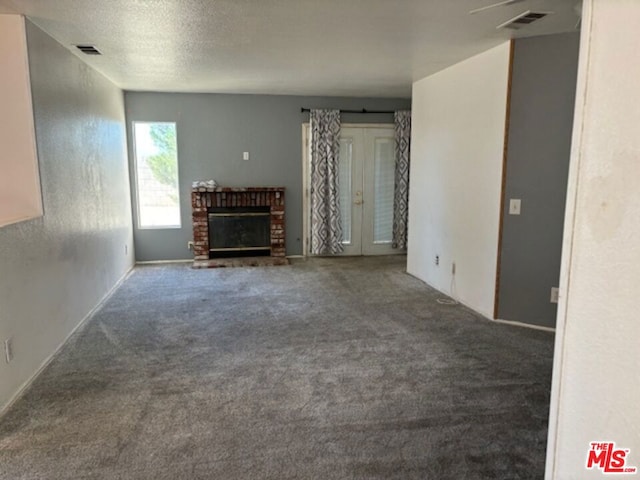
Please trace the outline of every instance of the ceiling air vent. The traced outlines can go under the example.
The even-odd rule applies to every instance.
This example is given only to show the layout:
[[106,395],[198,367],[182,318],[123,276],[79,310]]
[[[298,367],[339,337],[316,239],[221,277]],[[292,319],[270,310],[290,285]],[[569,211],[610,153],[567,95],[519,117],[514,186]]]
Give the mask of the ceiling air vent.
[[76,48],[82,52],[83,53],[89,55],[101,55],[101,54],[100,50],[99,52],[96,47],[92,45],[76,45]]
[[498,29],[504,28],[517,29],[530,24],[534,22],[543,18],[552,13],[553,12],[538,12],[526,11],[513,18],[501,24],[496,27]]

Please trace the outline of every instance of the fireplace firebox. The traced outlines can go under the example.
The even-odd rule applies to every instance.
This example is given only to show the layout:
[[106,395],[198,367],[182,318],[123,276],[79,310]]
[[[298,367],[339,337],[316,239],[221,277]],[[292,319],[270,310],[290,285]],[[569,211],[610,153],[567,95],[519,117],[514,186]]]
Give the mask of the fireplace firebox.
[[195,186],[192,190],[192,206],[194,241],[194,257],[196,261],[221,258],[255,256],[285,257],[284,187],[255,187],[239,188]]
[[270,223],[270,207],[239,207],[233,208],[215,207],[208,210],[209,248],[210,258],[242,256],[267,256],[271,254]]

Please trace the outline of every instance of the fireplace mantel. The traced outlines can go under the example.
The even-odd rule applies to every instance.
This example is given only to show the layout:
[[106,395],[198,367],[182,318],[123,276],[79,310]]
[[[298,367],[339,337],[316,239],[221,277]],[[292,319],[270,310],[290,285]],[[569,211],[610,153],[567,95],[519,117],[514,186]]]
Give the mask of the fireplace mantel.
[[211,187],[200,186],[192,188],[192,212],[194,239],[194,260],[206,260],[210,258],[208,214],[210,209],[215,208],[269,207],[270,221],[270,257],[284,257],[286,253],[285,244],[285,220],[284,187]]
[[280,192],[284,193],[285,187],[194,187],[191,192],[198,193],[208,192],[221,193],[226,193],[233,192],[231,193],[259,192]]

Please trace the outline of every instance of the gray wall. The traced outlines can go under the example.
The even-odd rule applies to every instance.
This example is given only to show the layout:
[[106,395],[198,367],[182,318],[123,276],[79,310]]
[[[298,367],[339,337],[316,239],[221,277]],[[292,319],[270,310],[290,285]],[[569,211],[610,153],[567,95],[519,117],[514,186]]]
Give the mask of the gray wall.
[[45,217],[0,228],[0,339],[13,338],[15,358],[9,365],[0,360],[0,405],[1,409],[128,270],[133,263],[130,197],[126,154],[123,93],[32,24],[27,24],[27,33],[37,142]]
[[[558,286],[560,267],[563,227],[575,97],[579,43],[579,33],[520,39],[515,42],[505,197],[504,222],[502,241],[498,318],[555,327],[557,305],[550,303],[550,287]],[[509,198],[522,199],[521,216],[508,215]]]
[[[192,258],[186,243],[192,238],[190,187],[192,181],[212,178],[224,186],[286,186],[286,233],[287,255],[301,254],[302,220],[302,165],[301,126],[308,118],[308,113],[300,113],[300,107],[317,107],[351,109],[389,110],[410,108],[410,99],[323,98],[315,97],[208,94],[187,94],[126,92],[125,98],[129,136],[133,121],[171,121],[177,124],[182,229],[151,230],[134,228],[137,261]],[[341,116],[344,123],[366,122],[371,123],[393,122],[393,115],[345,115]],[[243,151],[250,151],[250,161],[242,161]],[[133,158],[130,141],[130,156]]]

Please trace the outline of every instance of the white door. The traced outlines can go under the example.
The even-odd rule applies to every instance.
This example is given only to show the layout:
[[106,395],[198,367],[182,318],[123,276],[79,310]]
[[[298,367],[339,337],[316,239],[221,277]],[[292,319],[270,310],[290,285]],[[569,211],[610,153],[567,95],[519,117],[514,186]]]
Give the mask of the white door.
[[341,216],[343,231],[344,255],[384,255],[404,252],[391,248],[392,238],[395,162],[395,143],[393,126],[343,126],[341,130],[340,147],[340,170],[339,179]]
[[397,249],[392,248],[395,165],[395,133],[393,128],[374,128],[364,129],[364,152],[362,222],[362,255],[378,255],[400,253]]
[[362,255],[362,240],[363,202],[364,138],[361,128],[341,128],[339,164],[339,182],[340,204],[344,248],[343,255]]

